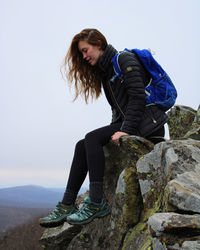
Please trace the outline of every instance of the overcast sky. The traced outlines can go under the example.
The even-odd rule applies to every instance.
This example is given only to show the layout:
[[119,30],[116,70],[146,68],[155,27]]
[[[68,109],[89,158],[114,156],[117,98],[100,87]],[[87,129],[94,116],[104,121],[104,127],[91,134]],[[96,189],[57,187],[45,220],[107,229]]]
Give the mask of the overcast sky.
[[85,28],[97,28],[105,35],[109,43],[119,50],[126,48],[151,48],[155,53],[155,57],[172,78],[178,90],[177,104],[186,105],[196,109],[200,102],[199,72],[200,68],[200,14],[200,0],[123,0],[103,0],[99,1],[93,0],[76,1],[68,0],[0,0],[0,139],[0,188],[19,185],[33,184],[48,187],[64,187],[66,184],[76,142],[84,137],[86,133],[96,128],[109,124],[111,119],[111,112],[103,94],[98,101],[86,105],[82,98],[72,104],[73,91],[69,91],[68,85],[62,78],[60,71],[60,66],[74,35]]

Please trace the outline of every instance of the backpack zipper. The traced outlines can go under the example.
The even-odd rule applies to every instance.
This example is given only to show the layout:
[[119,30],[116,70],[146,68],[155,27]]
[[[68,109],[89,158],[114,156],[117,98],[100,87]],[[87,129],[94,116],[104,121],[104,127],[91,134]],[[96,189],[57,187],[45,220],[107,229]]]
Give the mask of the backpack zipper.
[[[157,122],[157,120],[155,119],[153,114],[151,110],[150,113],[150,117],[155,125]],[[149,105],[145,105],[148,106],[152,106],[150,103]]]
[[111,93],[118,108],[123,116],[125,117],[125,115],[121,108],[120,107],[116,99],[113,91],[111,85],[110,81],[109,84],[109,85]]

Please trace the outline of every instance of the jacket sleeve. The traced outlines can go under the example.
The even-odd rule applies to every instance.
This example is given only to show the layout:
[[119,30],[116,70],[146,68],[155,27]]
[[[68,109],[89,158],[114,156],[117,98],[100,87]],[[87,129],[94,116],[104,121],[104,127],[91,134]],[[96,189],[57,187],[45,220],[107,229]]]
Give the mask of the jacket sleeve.
[[126,52],[124,52],[120,54],[118,59],[120,68],[123,75],[123,80],[124,88],[127,94],[127,105],[125,113],[124,121],[123,122],[120,130],[129,134],[137,134],[137,129],[144,113],[145,109],[146,99],[145,101],[144,79],[144,75],[142,74],[145,74],[143,66],[140,63],[134,54]]

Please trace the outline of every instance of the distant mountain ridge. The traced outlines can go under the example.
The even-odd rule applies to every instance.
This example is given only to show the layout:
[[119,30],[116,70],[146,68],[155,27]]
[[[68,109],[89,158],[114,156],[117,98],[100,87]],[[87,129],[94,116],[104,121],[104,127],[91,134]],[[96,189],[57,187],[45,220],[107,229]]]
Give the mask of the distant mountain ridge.
[[[28,222],[29,220],[33,219],[37,216],[43,216],[56,207],[57,202],[62,200],[63,194],[66,188],[45,188],[40,186],[30,185],[26,186],[20,186],[5,188],[0,189],[0,242],[1,240],[1,236],[8,230],[24,223]],[[79,193],[83,193],[87,190],[83,188]]]
[[[65,188],[47,188],[39,186],[31,185],[28,185],[24,186],[19,186],[7,188],[0,189],[0,205],[7,206],[23,207],[40,208],[50,208],[55,207],[58,201],[62,199]],[[83,188],[79,193],[83,193],[87,190]]]

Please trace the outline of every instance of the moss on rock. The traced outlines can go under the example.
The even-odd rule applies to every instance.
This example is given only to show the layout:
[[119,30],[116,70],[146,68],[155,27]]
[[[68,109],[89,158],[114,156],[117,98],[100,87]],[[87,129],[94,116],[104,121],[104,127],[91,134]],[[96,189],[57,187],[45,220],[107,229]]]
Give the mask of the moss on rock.
[[130,169],[126,169],[124,176],[125,186],[125,199],[126,207],[124,216],[125,220],[128,225],[133,225],[137,223],[139,219],[140,214],[142,209],[142,197],[140,194],[140,189],[138,179],[137,180],[136,168],[128,168]]
[[169,118],[168,124],[169,128],[170,139],[174,139],[183,138],[185,134],[189,131],[194,120],[196,113],[197,112],[193,109],[189,107],[185,106],[175,106],[168,112]]

